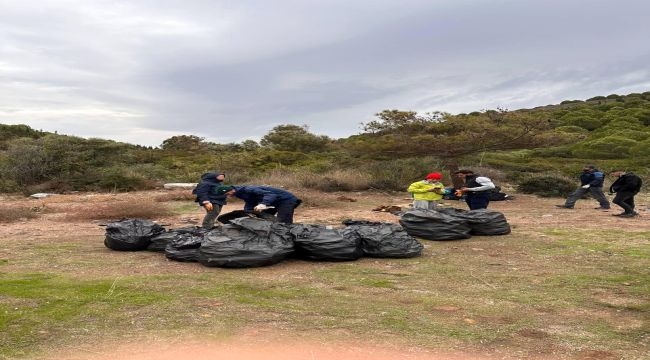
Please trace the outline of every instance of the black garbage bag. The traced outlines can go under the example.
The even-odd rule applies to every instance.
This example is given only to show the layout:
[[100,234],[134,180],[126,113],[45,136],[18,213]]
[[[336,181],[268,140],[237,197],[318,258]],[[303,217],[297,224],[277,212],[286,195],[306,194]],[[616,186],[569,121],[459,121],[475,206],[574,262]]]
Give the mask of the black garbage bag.
[[146,250],[151,251],[160,252],[164,252],[166,247],[175,240],[179,237],[179,234],[188,233],[194,233],[202,231],[202,228],[195,226],[190,226],[192,227],[187,227],[169,230],[165,232],[159,234],[151,238],[151,242]]
[[266,266],[275,264],[292,255],[294,251],[294,245],[288,224],[276,223],[261,219],[251,218],[238,218],[229,221],[232,223],[214,229],[207,234],[203,243],[199,250],[199,263],[211,267],[242,268]]
[[104,245],[112,250],[125,251],[137,251],[147,249],[153,237],[165,231],[164,227],[149,220],[139,219],[126,219],[107,224],[105,235]]
[[407,233],[412,236],[430,240],[438,240],[436,241],[466,239],[471,237],[470,233],[471,229],[466,220],[437,210],[414,209],[404,212],[401,216],[399,222]]
[[182,229],[176,232],[176,236],[165,248],[165,255],[168,259],[183,262],[198,262],[199,249],[204,241],[206,236],[209,232],[208,230],[201,228],[195,228],[195,231],[185,231]]
[[344,224],[350,224],[347,229],[355,231],[361,239],[361,246],[364,255],[372,257],[387,258],[407,258],[420,256],[424,246],[416,239],[405,231],[402,227],[397,224],[391,223],[382,223],[358,221],[345,221]]
[[499,235],[505,235],[511,232],[510,226],[504,214],[500,212],[487,209],[468,210],[448,208],[438,210],[449,215],[457,217],[466,221],[471,229],[471,234],[480,236]]
[[275,209],[267,209],[261,212],[251,213],[253,212],[246,212],[243,210],[236,210],[226,213],[222,214],[217,217],[217,221],[223,224],[229,224],[231,220],[242,218],[258,218],[274,222],[277,221],[277,217],[275,215]]
[[361,238],[354,230],[338,229],[330,228],[323,225],[311,224],[294,224],[291,228],[291,232],[296,250],[296,256],[305,259],[321,261],[347,261],[356,260],[363,255],[363,251],[361,247]]

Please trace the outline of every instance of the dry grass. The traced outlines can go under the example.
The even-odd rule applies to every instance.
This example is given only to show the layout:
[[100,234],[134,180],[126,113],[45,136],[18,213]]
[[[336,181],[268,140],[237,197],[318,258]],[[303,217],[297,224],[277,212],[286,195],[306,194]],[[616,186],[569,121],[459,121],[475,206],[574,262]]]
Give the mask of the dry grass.
[[286,169],[277,169],[267,173],[263,176],[248,182],[252,184],[265,185],[289,189],[305,188],[315,190],[327,192],[346,191],[358,191],[370,189],[371,178],[368,174],[355,170],[335,170],[323,173],[316,173],[309,171],[298,171]]
[[154,219],[171,215],[172,212],[169,207],[164,204],[157,202],[141,202],[117,201],[108,203],[94,203],[81,207],[77,207],[66,213],[65,219],[68,221],[89,220],[115,220],[127,218]]
[[157,202],[182,201],[194,201],[196,196],[190,192],[192,190],[175,190],[165,193],[154,196],[154,200]]
[[16,206],[5,206],[0,207],[0,223],[9,223],[19,221],[26,219],[32,219],[37,217],[42,208],[38,206],[34,207]]

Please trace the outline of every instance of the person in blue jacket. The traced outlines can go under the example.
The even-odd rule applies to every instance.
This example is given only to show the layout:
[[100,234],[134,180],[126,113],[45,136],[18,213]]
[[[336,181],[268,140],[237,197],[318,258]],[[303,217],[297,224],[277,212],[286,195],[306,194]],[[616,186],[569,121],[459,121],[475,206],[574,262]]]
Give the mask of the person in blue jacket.
[[218,189],[218,193],[226,195],[228,197],[236,197],[245,201],[244,212],[253,212],[258,213],[263,211],[272,214],[276,214],[278,222],[290,224],[293,223],[294,210],[303,202],[293,194],[285,190],[267,186],[246,185],[242,186],[222,186]]
[[221,211],[223,205],[227,204],[227,198],[225,195],[217,193],[218,188],[221,186],[225,178],[225,173],[219,172],[209,172],[201,175],[201,180],[192,193],[196,195],[195,201],[207,211],[202,222],[202,227],[206,229],[210,229],[214,227],[216,219]]
[[565,204],[555,206],[567,209],[573,209],[576,201],[580,199],[588,192],[598,201],[600,206],[595,209],[606,210],[610,210],[610,203],[605,196],[603,192],[603,187],[605,176],[605,174],[599,170],[593,165],[588,165],[583,168],[583,172],[580,176],[580,180],[581,184],[575,191],[571,193],[565,201]]

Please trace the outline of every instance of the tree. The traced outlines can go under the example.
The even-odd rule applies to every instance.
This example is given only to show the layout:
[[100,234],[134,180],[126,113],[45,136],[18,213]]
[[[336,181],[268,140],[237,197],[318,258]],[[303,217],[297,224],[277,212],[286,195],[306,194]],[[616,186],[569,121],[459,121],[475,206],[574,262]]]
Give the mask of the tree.
[[321,152],[327,149],[328,144],[332,141],[326,136],[320,136],[309,133],[307,125],[300,126],[294,125],[280,125],[275,127],[261,139],[260,143],[262,146],[281,151],[310,153],[311,152]]
[[352,142],[347,143],[349,149],[359,155],[370,154],[369,149],[378,152],[383,159],[388,153],[391,157],[403,158],[407,157],[431,155],[441,158],[446,168],[451,172],[457,170],[459,162],[463,157],[488,151],[525,149],[564,143],[579,136],[571,133],[554,131],[551,121],[544,112],[537,113],[520,111],[515,112],[500,109],[481,112],[477,115],[459,116],[446,115],[422,122],[420,126],[412,126],[417,116],[410,112],[400,112],[398,117],[385,117],[386,114],[394,115],[399,113],[393,110],[380,113],[384,115],[372,127],[382,129],[380,133],[373,133],[358,137]]
[[208,144],[204,142],[204,138],[192,135],[180,135],[178,136],[174,136],[163,141],[161,145],[161,149],[171,151],[187,151],[208,150]]

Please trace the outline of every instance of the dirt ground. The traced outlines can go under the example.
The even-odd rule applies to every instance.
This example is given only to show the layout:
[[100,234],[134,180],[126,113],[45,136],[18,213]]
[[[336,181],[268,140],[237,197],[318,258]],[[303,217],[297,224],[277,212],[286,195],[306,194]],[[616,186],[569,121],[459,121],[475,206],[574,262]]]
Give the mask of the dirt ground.
[[[131,359],[136,360],[158,360],[247,359],[251,360],[336,359],[380,360],[397,359],[414,360],[437,359],[461,360],[472,359],[517,359],[516,354],[480,354],[473,352],[438,352],[395,344],[366,344],[353,342],[323,343],[306,335],[299,341],[277,340],[278,335],[275,331],[257,329],[222,342],[207,343],[199,339],[178,339],[174,342],[153,338],[149,343],[119,344],[94,344],[92,352],[85,346],[72,346],[56,353],[50,359],[85,360]],[[555,204],[562,203],[562,199],[545,199],[532,196],[515,194],[515,200],[492,202],[490,208],[504,213],[510,224],[521,231],[542,227],[579,227],[585,229],[591,229],[632,226],[640,231],[650,230],[649,195],[645,194],[637,198],[639,217],[628,219],[611,216],[621,211],[614,204],[608,212],[593,209],[598,205],[592,200],[580,200],[573,210],[555,208]],[[113,201],[149,201],[165,191],[122,194],[85,194],[56,195],[43,199],[32,199],[16,196],[0,196],[0,203],[6,206],[27,205],[44,214],[38,219],[28,219],[1,225],[0,237],[6,240],[16,236],[31,236],[35,239],[44,238],[43,229],[48,229],[48,237],[64,237],[73,225],[76,234],[104,236],[103,220],[81,221],[64,221],[67,212],[92,211],[92,205]],[[409,202],[403,194],[363,193],[350,193],[343,196],[339,194],[328,194],[329,201],[338,205],[334,211],[306,204],[296,211],[295,222],[330,224],[340,224],[342,220],[349,219],[397,222],[398,218],[390,213],[373,211],[372,208],[382,205],[406,206]],[[198,207],[183,214],[163,218],[158,221],[171,228],[199,224],[204,212]],[[612,359],[609,354],[586,353],[579,359]],[[446,206],[465,208],[464,204],[456,201],[447,201]],[[241,208],[241,203],[224,207],[222,213]],[[2,252],[6,249],[0,248],[0,258],[6,258],[11,255]],[[180,265],[170,271],[179,271]],[[148,271],[145,267],[137,272]]]

